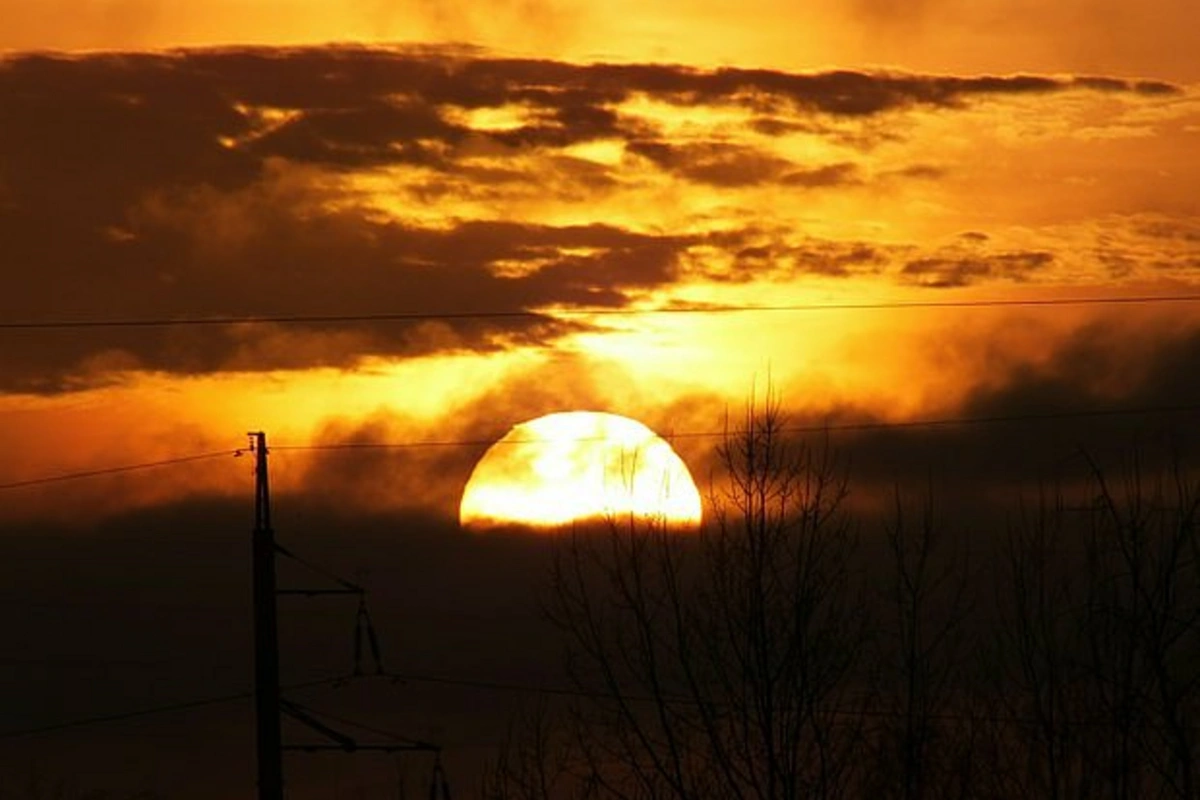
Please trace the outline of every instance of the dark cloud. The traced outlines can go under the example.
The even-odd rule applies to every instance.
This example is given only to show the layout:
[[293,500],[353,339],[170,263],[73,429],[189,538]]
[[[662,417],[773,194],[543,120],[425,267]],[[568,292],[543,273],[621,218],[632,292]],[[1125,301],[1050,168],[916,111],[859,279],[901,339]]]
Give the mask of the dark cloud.
[[432,139],[456,144],[470,132],[447,122],[426,104],[400,102],[380,103],[353,109],[313,110],[248,143],[247,150],[264,158],[281,157],[295,161],[340,167],[358,168],[394,164],[414,164],[432,167],[444,167],[444,163],[420,141]]
[[[820,419],[799,420],[819,427],[825,422],[866,426],[834,433],[832,441],[852,463],[852,474],[863,492],[873,493],[899,482],[913,487],[932,482],[945,503],[969,510],[965,520],[978,519],[991,508],[1001,515],[1015,513],[1014,498],[1021,492],[1029,502],[1061,480],[1064,486],[1086,479],[1088,466],[1082,453],[1113,470],[1124,467],[1133,453],[1140,448],[1147,476],[1172,469],[1172,459],[1182,454],[1194,467],[1200,452],[1192,421],[1200,404],[1200,329],[1184,317],[1155,320],[1149,315],[1104,314],[1076,330],[1045,361],[1031,361],[965,338],[938,344],[946,352],[967,349],[990,364],[989,375],[972,390],[953,415],[979,423],[873,427],[873,416],[847,406]],[[1011,326],[1038,325],[1036,319],[1010,321]],[[983,334],[989,339],[998,339],[999,330]]]
[[1171,95],[1180,93],[1180,88],[1173,84],[1161,81],[1151,81],[1145,80],[1133,81],[1101,76],[1080,76],[1073,79],[1072,83],[1079,87],[1108,92],[1133,92],[1145,95]]
[[1200,330],[1189,324],[1180,329],[1148,317],[1123,320],[1106,316],[1078,330],[1059,347],[1051,361],[1043,365],[1013,364],[1001,380],[1002,390],[979,390],[966,404],[967,413],[982,415],[1068,411],[1101,407],[1117,409],[1156,408],[1182,406],[1200,401]]
[[1181,93],[1180,87],[1171,83],[1160,81],[1138,81],[1136,82],[1129,82],[1129,86],[1132,90],[1141,94],[1152,95],[1177,95]]
[[632,141],[626,149],[650,160],[662,168],[696,182],[726,188],[757,185],[782,180],[787,182],[791,175],[820,173],[817,169],[811,173],[790,171],[794,165],[788,160],[753,148],[722,142],[675,145],[660,141]]
[[815,168],[794,170],[783,176],[782,181],[785,185],[808,188],[836,186],[860,183],[858,166],[852,163],[844,162]]
[[1090,76],[1080,76],[1075,79],[1075,83],[1082,87],[1102,91],[1128,91],[1130,87],[1127,82],[1119,79],[1099,76],[1094,77]]
[[[0,313],[7,320],[150,318],[495,311],[509,316],[412,324],[369,325],[347,322],[278,327],[94,331],[91,336],[6,331],[0,390],[51,391],[108,380],[132,369],[183,372],[354,365],[367,356],[400,356],[553,342],[578,326],[523,312],[545,305],[621,307],[635,294],[679,279],[679,259],[692,240],[667,234],[637,234],[607,226],[561,226],[479,221],[426,229],[388,222],[356,200],[348,179],[356,170],[405,166],[423,177],[404,184],[397,203],[437,203],[463,190],[498,204],[503,189],[520,186],[585,201],[615,181],[607,168],[562,151],[573,144],[611,138],[676,176],[721,188],[776,182],[808,189],[861,181],[854,164],[798,165],[766,151],[724,141],[669,143],[651,123],[622,115],[619,103],[637,95],[685,108],[694,104],[738,104],[768,118],[856,120],[916,106],[953,108],[981,95],[1060,91],[1081,85],[1144,92],[1154,87],[1018,76],[962,78],[842,71],[812,74],[736,69],[702,70],[670,65],[575,64],[548,60],[499,58],[463,48],[381,50],[330,47],[56,55],[10,55],[0,60],[0,229],[6,278]],[[972,279],[983,266],[947,263],[910,265],[921,280],[945,286]],[[474,109],[521,108],[525,119],[510,130],[473,129],[464,121]],[[1014,277],[1039,266],[1033,255],[992,258],[985,270]],[[536,151],[565,187],[510,157]],[[839,260],[798,254],[794,260],[836,275]]]
[[[113,262],[107,279],[84,289],[70,305],[53,285],[36,287],[8,309],[9,318],[86,317],[99,299],[108,318],[166,318],[205,315],[389,314],[401,309],[423,312],[484,313],[492,316],[382,322],[348,320],[297,324],[107,329],[82,337],[75,331],[8,331],[9,353],[2,375],[10,388],[50,392],[93,382],[122,369],[194,373],[224,370],[286,369],[321,365],[349,368],[370,355],[399,356],[461,351],[483,351],[548,342],[581,327],[578,323],[524,313],[524,309],[550,304],[621,307],[629,293],[675,280],[679,255],[689,244],[688,238],[638,234],[603,225],[555,227],[503,222],[467,222],[444,231],[371,221],[356,214],[327,214],[315,219],[250,206],[242,231],[225,243],[211,241],[222,235],[203,221],[225,213],[203,201],[177,219],[138,229]],[[169,248],[176,262],[167,266],[153,256]]]
[[886,250],[866,242],[824,240],[810,237],[797,242],[788,242],[765,232],[745,231],[737,234],[727,234],[711,237],[714,245],[728,250],[734,257],[730,267],[706,272],[705,276],[714,280],[741,282],[760,280],[790,280],[799,275],[819,275],[839,277],[879,273],[887,264]]
[[966,286],[986,279],[1027,280],[1032,275],[1049,267],[1054,261],[1054,255],[1045,251],[1014,252],[956,257],[937,257],[914,259],[905,264],[901,272],[903,277],[922,286],[938,288],[948,288]]
[[[958,339],[931,341],[928,348],[944,353],[945,369],[954,369],[955,353],[986,359],[993,366],[955,410],[934,413],[928,422],[891,423],[848,402],[814,411],[797,411],[793,405],[802,401],[804,385],[775,387],[783,403],[786,437],[815,449],[828,447],[849,478],[850,508],[866,539],[874,535],[880,518],[889,516],[897,489],[909,500],[932,491],[935,505],[946,518],[947,532],[978,552],[987,551],[989,536],[1002,535],[1023,510],[1036,507],[1039,497],[1062,492],[1063,501],[1086,507],[1092,462],[1114,477],[1124,474],[1135,454],[1147,482],[1170,474],[1179,458],[1193,480],[1200,478],[1200,443],[1191,424],[1200,405],[1200,330],[1184,316],[1170,321],[1105,314],[1071,334],[1046,360],[1028,360],[991,341],[1002,338],[1004,324],[1035,329],[1043,322],[1034,316],[978,330],[967,324]],[[646,414],[662,431],[671,415],[686,421],[680,431],[721,431],[728,421],[735,432],[745,410],[725,399],[695,396],[678,400],[672,410]],[[682,438],[676,444],[700,485],[719,487],[723,468],[716,448],[720,435]]]
[[146,189],[204,184],[222,187],[245,185],[259,173],[256,159],[220,146],[220,138],[247,134],[247,121],[234,102],[213,81],[179,59],[129,55],[66,58],[41,56],[13,57],[0,61],[0,167],[10,204],[31,214],[57,214],[61,224],[94,225],[120,220],[128,206]]
[[[538,101],[545,104],[548,117],[544,123],[523,126],[513,130],[488,134],[489,138],[510,147],[543,147],[560,148],[587,141],[608,138],[625,138],[643,127],[623,120],[613,111],[601,105],[593,104],[594,99],[586,93],[576,92],[538,93]],[[530,98],[521,98],[528,103]]]
[[1139,233],[1156,238],[1161,239],[1200,246],[1200,223],[1190,218],[1163,218],[1147,220],[1136,226]]
[[[22,190],[60,193],[72,175],[81,188],[108,191],[183,182],[239,184],[253,177],[259,160],[275,155],[318,162],[375,163],[416,139],[458,142],[465,131],[442,116],[444,106],[471,109],[519,104],[541,110],[554,126],[500,135],[500,140],[546,140],[550,129],[557,144],[620,133],[624,127],[611,105],[639,92],[677,103],[750,102],[756,97],[770,97],[805,109],[853,118],[916,105],[954,106],[976,95],[1055,91],[1071,88],[1075,82],[1032,76],[956,78],[865,73],[842,71],[805,75],[762,70],[697,70],[667,65],[576,65],[562,62],[463,56],[459,51],[394,51],[339,48],[180,51],[172,54],[109,54],[76,57],[10,56],[0,66],[0,139],[7,180]],[[245,150],[221,144],[252,133],[258,109],[288,110],[296,115]],[[1105,78],[1086,78],[1079,85],[1147,92],[1151,87]],[[121,194],[107,205],[120,209]]]
[[893,171],[887,174],[905,178],[925,179],[932,180],[939,179],[946,176],[949,171],[944,167],[931,164],[916,164]]

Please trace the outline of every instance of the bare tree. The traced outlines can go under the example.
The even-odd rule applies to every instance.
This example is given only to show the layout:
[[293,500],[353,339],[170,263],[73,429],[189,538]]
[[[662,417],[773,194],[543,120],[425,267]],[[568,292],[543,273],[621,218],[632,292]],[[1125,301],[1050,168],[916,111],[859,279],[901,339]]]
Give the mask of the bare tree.
[[575,532],[555,569],[550,613],[569,641],[569,669],[583,699],[575,708],[576,742],[583,767],[581,782],[604,796],[636,798],[835,798],[847,793],[862,722],[857,705],[865,693],[852,681],[864,640],[862,606],[854,596],[849,561],[854,543],[845,513],[846,478],[826,444],[814,448],[785,438],[784,419],[777,397],[750,401],[740,426],[728,426],[718,454],[723,474],[712,497],[710,518],[697,535],[682,535],[663,524],[634,519],[611,520],[602,532]]
[[578,765],[574,763],[579,751],[570,737],[571,727],[564,722],[562,709],[554,709],[543,700],[530,710],[520,714],[510,727],[506,741],[496,761],[484,776],[480,795],[487,800],[551,800],[557,797],[591,798],[595,793],[579,778]]
[[975,733],[971,712],[978,702],[961,673],[959,650],[970,605],[968,561],[962,543],[945,542],[943,526],[935,519],[932,486],[917,507],[905,503],[897,487],[893,514],[884,531],[889,558],[887,579],[883,583],[882,611],[876,630],[876,719],[872,736],[875,768],[866,788],[872,795],[916,800],[933,797],[956,797],[971,793],[975,777],[971,759]]
[[1069,515],[1060,492],[1050,496],[1042,494],[1032,511],[1022,508],[1017,524],[1010,529],[1002,562],[1007,569],[1002,594],[1002,620],[998,632],[1005,666],[1004,682],[998,687],[1004,710],[1010,718],[1006,738],[1008,762],[1005,788],[1012,796],[1054,799],[1089,796],[1091,770],[1085,755],[1079,717],[1087,712],[1088,701],[1081,671],[1086,625],[1080,598],[1079,541],[1071,534]]
[[1088,501],[1081,507],[1067,507],[1061,490],[1050,500],[1043,496],[1034,515],[1025,514],[1008,542],[1009,612],[1001,632],[1011,669],[1004,692],[1014,719],[1009,738],[1015,758],[1008,768],[1015,797],[1196,797],[1196,731],[1191,722],[1200,707],[1200,561],[1200,492],[1195,480],[1178,462],[1166,473],[1147,477],[1137,454],[1116,481],[1089,457]]
[[1144,786],[1154,785],[1156,794],[1187,798],[1196,797],[1195,753],[1196,735],[1191,722],[1196,712],[1200,679],[1200,575],[1195,558],[1200,519],[1200,493],[1177,461],[1172,472],[1147,478],[1136,453],[1117,488],[1094,462],[1090,462],[1096,491],[1090,522],[1087,554],[1091,584],[1088,600],[1092,660],[1088,665],[1111,732],[1105,753],[1121,770],[1113,774],[1114,797],[1144,796]]

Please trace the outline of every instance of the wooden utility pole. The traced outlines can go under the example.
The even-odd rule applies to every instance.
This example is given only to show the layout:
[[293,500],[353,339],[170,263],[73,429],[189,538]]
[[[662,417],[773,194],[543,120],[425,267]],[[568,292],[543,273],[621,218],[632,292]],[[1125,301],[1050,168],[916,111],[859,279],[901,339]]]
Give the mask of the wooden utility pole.
[[253,586],[255,661],[255,695],[257,751],[257,783],[259,800],[283,800],[281,717],[275,559],[276,545],[271,521],[267,445],[265,432],[250,433],[250,446],[256,457],[255,478],[255,525],[253,535]]
[[[361,744],[320,721],[312,712],[281,698],[280,661],[277,622],[277,596],[282,595],[304,595],[353,594],[361,598],[355,632],[355,675],[361,674],[362,640],[366,637],[377,674],[383,674],[375,633],[362,598],[365,592],[359,586],[332,576],[340,586],[332,588],[277,590],[275,562],[277,552],[296,560],[295,556],[277,544],[271,520],[267,441],[265,432],[251,432],[250,451],[255,454],[255,525],[253,535],[253,582],[256,736],[258,800],[283,800],[282,754],[285,749],[315,752],[324,750],[385,752],[424,751],[438,754],[430,797],[435,799],[440,786],[441,798],[449,798],[449,792],[440,761],[440,746],[426,742],[401,739],[395,742]],[[284,714],[334,742],[284,746],[282,740],[281,721]]]

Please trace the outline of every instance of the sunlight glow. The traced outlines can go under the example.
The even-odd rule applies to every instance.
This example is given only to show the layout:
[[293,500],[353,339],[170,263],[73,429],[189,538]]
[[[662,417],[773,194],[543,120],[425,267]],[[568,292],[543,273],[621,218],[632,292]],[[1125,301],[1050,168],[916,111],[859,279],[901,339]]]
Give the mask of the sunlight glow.
[[521,105],[487,106],[476,108],[463,108],[451,105],[445,105],[440,110],[448,121],[481,132],[503,132],[517,130],[537,122],[537,115],[533,109]]
[[509,525],[551,528],[575,522],[631,515],[683,527],[698,526],[701,516],[701,498],[686,466],[666,441],[642,424],[622,416],[597,412],[567,412],[548,415],[517,425],[485,453],[476,466],[465,488],[460,508],[461,526],[477,530]]

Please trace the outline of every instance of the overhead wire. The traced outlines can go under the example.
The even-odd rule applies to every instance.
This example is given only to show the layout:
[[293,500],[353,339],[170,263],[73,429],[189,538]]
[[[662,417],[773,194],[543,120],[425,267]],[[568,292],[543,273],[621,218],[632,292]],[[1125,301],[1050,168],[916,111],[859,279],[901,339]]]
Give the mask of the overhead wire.
[[[1058,306],[1200,302],[1199,294],[1057,298],[995,299],[860,303],[694,306],[641,309],[562,309],[543,311],[407,312],[372,314],[251,316],[184,318],[84,320],[59,320],[0,322],[0,330],[32,330],[110,328],[144,328],[199,325],[276,324],[449,320],[464,319],[541,317],[548,314],[618,316],[665,314],[703,314],[906,309],[1008,307],[1047,307]],[[1172,412],[1197,410],[1195,405],[1066,411],[1040,414],[999,415],[989,417],[831,423],[785,429],[785,433],[895,429]],[[138,471],[244,453],[240,448],[140,463],[64,473],[1,483],[0,491],[59,482]],[[272,445],[274,451],[491,446],[502,436],[488,439],[438,440],[392,443],[342,443],[299,445]],[[668,439],[712,437],[723,435],[725,431],[672,432]],[[538,440],[509,440],[508,444],[530,443]]]
[[[1200,412],[1200,403],[1099,409],[1082,409],[1035,413],[965,417],[928,418],[913,420],[885,421],[833,422],[800,426],[785,426],[779,429],[780,433],[796,435],[803,434],[887,430],[898,430],[1095,418]],[[500,443],[509,445],[572,441],[605,441],[605,436],[587,436],[556,438],[526,438],[504,439],[503,434],[486,438],[429,440],[270,445],[272,452],[471,447],[488,447]],[[131,472],[210,459],[225,456],[238,456],[244,454],[244,449],[229,449],[140,463],[49,475],[0,484],[0,491],[74,480]],[[682,439],[717,438],[736,433],[736,428],[671,432],[662,437],[669,441]],[[297,558],[309,568],[315,566]],[[289,551],[283,554],[295,558]]]
[[59,482],[132,472],[205,460],[226,456],[232,457],[241,455],[242,451],[237,449],[225,450],[193,454],[147,462],[114,466],[73,472],[67,472],[8,482],[0,484],[0,490],[13,489]]
[[[663,314],[704,314],[909,309],[1005,307],[1029,307],[1200,302],[1200,294],[1056,298],[949,300],[900,302],[757,305],[728,305],[609,309],[559,309],[540,311],[408,312],[369,314],[250,316],[84,320],[57,320],[0,322],[0,330],[36,330],[106,328],[120,327],[135,328],[256,324],[289,324],[350,322],[419,321],[468,319],[540,317],[550,314],[569,315],[629,316]],[[786,429],[787,433],[801,433],[961,425],[1197,410],[1194,405],[1168,407],[1088,410],[967,418],[952,418],[889,422],[832,423]],[[0,484],[2,490],[150,469],[229,455],[239,456],[245,451],[239,448],[148,462],[43,476]],[[455,440],[435,440],[401,443],[343,443],[308,445],[272,445],[273,450],[328,450],[390,448],[488,446],[498,441],[499,436],[493,439]],[[668,438],[675,439],[720,436],[725,431],[673,432]],[[527,443],[522,440],[508,440],[510,444]]]
[[1167,295],[1124,295],[1092,297],[1028,298],[778,304],[774,305],[731,304],[671,306],[647,308],[550,308],[539,310],[423,311],[334,314],[238,315],[213,317],[31,320],[0,322],[0,330],[62,330],[108,328],[152,328],[194,326],[259,325],[443,321],[493,319],[538,319],[550,316],[596,316],[619,317],[660,315],[692,315],[887,310],[1132,305],[1200,302],[1200,293]]
[[[289,691],[326,686],[341,687],[355,680],[385,678],[394,683],[423,683],[486,691],[568,697],[596,700],[616,699],[612,691],[563,686],[550,686],[404,672],[388,672],[377,675],[330,677],[286,685],[280,688]],[[75,719],[47,725],[0,731],[0,741],[54,733],[85,727],[126,722],[142,718],[232,703],[253,698],[253,690],[115,713]],[[324,711],[301,705],[321,717],[401,742],[424,745],[429,743]],[[895,718],[904,716],[906,711],[881,708],[820,708],[820,713],[842,716],[870,718]],[[950,720],[972,719],[999,722],[1031,723],[1036,720],[1018,715],[989,713],[975,715],[955,712],[931,713],[931,718]],[[698,701],[683,695],[664,695],[660,697],[623,694],[624,700],[653,703],[664,702],[691,704]],[[1095,725],[1104,723],[1097,720],[1075,720],[1073,724]],[[429,749],[440,749],[434,744]]]
[[[621,700],[639,703],[671,703],[685,705],[699,705],[702,701],[696,696],[666,692],[659,694],[627,693],[618,688],[588,689],[576,686],[549,686],[415,673],[389,672],[378,677],[388,678],[394,683],[421,683],[489,691],[598,700]],[[845,708],[815,708],[818,713],[834,716],[893,719],[904,717],[909,713],[903,709],[855,707]],[[965,720],[969,719],[1026,724],[1036,723],[1037,719],[1020,715],[990,712],[976,715],[958,712],[931,712],[928,718],[946,720]],[[1099,719],[1074,719],[1071,724],[1090,725],[1105,724]],[[1200,725],[1190,725],[1191,730],[1200,730]]]
[[[0,731],[0,740],[5,740],[50,733],[76,728],[127,721],[147,717],[230,703],[252,698],[254,694],[253,690],[240,692],[109,714],[81,718],[45,725],[4,731]],[[347,680],[343,675],[290,684],[280,688],[292,691],[326,685],[337,685]]]
[[[847,422],[843,423],[833,422],[800,426],[784,426],[777,430],[784,434],[801,434],[962,426],[1060,420],[1067,419],[1200,412],[1200,403],[1163,406],[1145,406],[1103,409],[1082,409],[1066,411],[968,417],[927,418],[915,420]],[[273,451],[314,451],[470,447],[481,447],[502,444],[516,445],[555,442],[604,441],[609,438],[601,435],[553,438],[537,437],[505,439],[500,434],[490,438],[403,441],[399,442],[351,442],[298,445],[271,445]],[[670,432],[661,435],[665,440],[704,438],[717,438],[738,433],[735,427],[711,430]]]

